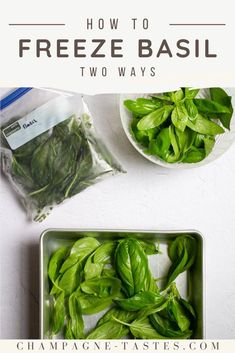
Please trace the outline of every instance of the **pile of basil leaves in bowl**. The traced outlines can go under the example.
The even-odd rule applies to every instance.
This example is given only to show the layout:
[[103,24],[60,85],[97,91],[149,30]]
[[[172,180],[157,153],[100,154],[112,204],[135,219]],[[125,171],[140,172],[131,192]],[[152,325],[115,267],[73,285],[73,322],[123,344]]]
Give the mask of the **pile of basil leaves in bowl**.
[[134,147],[146,158],[156,164],[169,168],[185,169],[207,164],[221,156],[232,144],[235,139],[235,123],[233,106],[235,105],[235,88],[225,89],[215,87],[202,89],[184,88],[169,92],[146,94],[129,94],[121,95],[120,100],[120,112],[123,128],[128,138]]

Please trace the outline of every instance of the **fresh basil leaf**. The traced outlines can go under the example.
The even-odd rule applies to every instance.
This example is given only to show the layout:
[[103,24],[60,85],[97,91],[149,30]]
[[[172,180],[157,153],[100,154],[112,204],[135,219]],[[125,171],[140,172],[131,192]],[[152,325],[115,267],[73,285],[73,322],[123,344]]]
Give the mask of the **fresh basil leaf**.
[[175,136],[177,145],[181,154],[184,154],[187,149],[188,149],[190,144],[191,144],[191,138],[190,131],[187,127],[184,131],[180,131],[180,130],[176,128],[175,131]]
[[155,100],[158,101],[166,101],[163,103],[169,103],[167,104],[173,103],[172,97],[166,93],[164,94],[158,94],[150,96]]
[[141,98],[142,99],[137,99],[136,101],[132,100],[125,100],[124,102],[124,106],[130,111],[136,114],[141,115],[145,115],[150,113],[155,110],[159,107],[159,103],[157,104],[154,100]]
[[211,99],[216,102],[222,105],[227,107],[230,111],[229,113],[218,114],[218,117],[222,123],[225,128],[230,129],[230,124],[233,113],[233,107],[231,102],[232,98],[233,97],[228,96],[226,92],[223,89],[219,88],[210,88],[210,91]]
[[103,268],[102,275],[104,277],[116,277],[116,270],[115,272],[114,268],[110,267],[106,268],[107,267]]
[[182,253],[183,249],[187,249],[189,259],[187,265],[187,269],[192,266],[195,260],[197,247],[197,243],[196,239],[192,236],[187,234],[183,235],[178,235],[170,244],[168,250],[171,261],[177,261],[178,257]]
[[121,240],[117,246],[115,253],[115,265],[117,273],[121,280],[122,281],[123,289],[128,296],[130,297],[142,291],[148,291],[151,283],[152,277],[149,269],[147,257],[142,247],[138,241],[130,238],[128,239]]
[[82,291],[87,294],[91,294],[98,297],[103,298],[110,297],[114,297],[118,295],[120,291],[121,287],[121,283],[119,279],[115,278],[107,277],[100,277],[100,278],[88,280],[84,282],[80,285]]
[[138,241],[144,250],[146,255],[150,255],[157,254],[161,251],[159,251],[159,246],[155,246],[157,245],[153,242],[149,241],[145,241],[138,239]]
[[54,283],[50,291],[50,295],[55,295],[59,294],[62,290],[59,286],[59,282],[61,277],[61,275],[59,275],[54,282]]
[[94,253],[94,263],[101,263],[106,264],[111,263],[111,259],[116,246],[116,242],[114,241],[108,241],[99,246],[95,252]]
[[187,151],[185,155],[183,156],[182,161],[182,162],[187,163],[197,163],[203,160],[206,156],[205,150],[201,148],[191,148],[191,149]]
[[215,144],[215,140],[214,136],[212,136],[206,135],[208,136],[204,136],[203,139],[204,143],[205,155],[208,156],[211,152]]
[[66,259],[60,269],[60,279],[58,284],[59,288],[63,289],[66,295],[72,294],[78,287],[81,282],[83,274],[83,270],[84,262],[87,258],[100,244],[95,238],[89,237],[85,237],[80,239],[75,243],[71,249],[69,257]]
[[215,135],[224,133],[224,129],[220,126],[214,122],[207,119],[202,116],[203,115],[198,114],[196,119],[195,122],[191,122],[189,119],[187,122],[187,126],[194,131],[195,131],[202,134],[209,135]]
[[76,241],[71,249],[70,254],[70,255],[65,261],[62,266],[59,273],[63,273],[78,262],[83,260],[99,246],[100,244],[97,239],[90,237],[85,237]]
[[226,106],[218,103],[214,101],[206,99],[195,98],[194,101],[195,104],[197,108],[200,113],[230,113],[230,109]]
[[188,119],[189,119],[187,110],[185,107],[184,103],[181,102],[177,104],[172,112],[171,117],[172,122],[176,128],[177,128],[182,131],[184,131],[187,125]]
[[53,254],[50,259],[48,269],[48,275],[51,281],[54,285],[56,284],[55,282],[59,275],[59,271],[63,262],[65,259],[68,253],[68,247],[61,247],[55,252]]
[[170,153],[169,148],[170,150],[171,142],[169,132],[169,128],[165,128],[161,130],[161,131],[157,136],[156,140],[153,140],[150,142],[148,151],[150,154],[158,156],[166,161]]
[[93,295],[82,293],[80,294],[79,295],[79,301],[81,306],[82,314],[87,315],[95,314],[109,307],[112,303],[112,297],[109,297],[101,298]]
[[189,269],[193,264],[195,260],[196,256],[197,245],[196,240],[192,236],[186,235],[182,235],[175,238],[175,239],[169,246],[169,256],[172,262],[172,264],[169,270],[167,278],[167,286],[176,279],[177,276],[181,273]]
[[138,318],[140,319],[136,319],[133,323],[130,324],[130,330],[133,336],[137,339],[167,339],[167,337],[165,337],[156,331],[151,324],[148,318]]
[[101,263],[93,263],[92,264],[91,259],[88,258],[88,259],[85,266],[84,271],[85,279],[88,280],[96,278],[101,276],[103,269],[104,265]]
[[184,91],[181,89],[180,89],[176,91],[172,94],[173,101],[176,103],[181,102],[179,101],[183,100],[184,96]]
[[169,105],[167,105],[152,112],[140,119],[140,120],[137,125],[137,128],[140,130],[147,130],[158,127],[160,125],[168,118],[173,108]]
[[196,313],[194,309],[190,303],[182,298],[180,298],[180,304],[183,305],[186,310],[192,318],[194,321],[196,318]]
[[111,257],[113,253],[116,246],[115,242],[111,241],[110,241],[100,245],[89,257],[86,262],[84,269],[85,278],[86,280],[91,279],[98,277],[100,277],[103,270],[105,264],[111,263]]
[[82,279],[83,273],[82,263],[81,262],[77,262],[77,263],[66,270],[59,278],[59,280],[58,285],[60,289],[64,291],[66,296],[71,294],[79,287],[79,283],[80,285]]
[[64,338],[67,339],[73,339],[71,340],[75,339],[75,338],[72,331],[71,324],[71,320],[69,319],[66,324],[65,327],[64,334]]
[[146,130],[139,130],[137,127],[137,125],[140,119],[134,118],[133,119],[131,123],[130,130],[130,131],[134,139],[142,145],[146,147],[148,146],[149,142],[153,139],[154,139],[157,134],[158,131],[160,131],[160,128],[154,128]]
[[138,313],[139,317],[141,317],[145,318],[152,314],[154,314],[158,312],[162,312],[168,306],[168,302],[171,298],[171,296],[164,296],[162,302],[163,303],[158,303],[143,309],[139,310]]
[[129,332],[129,328],[124,325],[117,322],[109,321],[108,321],[97,327],[89,333],[86,339],[120,339],[126,336]]
[[181,339],[187,339],[191,337],[192,336],[192,332],[191,330],[187,330],[183,332],[179,330],[177,326],[173,322],[166,318],[160,316],[160,314],[153,314],[149,316],[149,318],[150,322],[157,332],[162,335],[170,338]]
[[169,301],[167,309],[171,314],[174,318],[182,333],[188,330],[189,330],[191,322],[190,321],[183,306],[182,306],[178,300],[173,298],[171,301]]
[[50,318],[51,318],[50,328],[51,334],[52,337],[58,333],[63,327],[64,326],[65,314],[64,294],[64,292],[61,292],[54,301],[53,307]]
[[176,137],[175,133],[175,129],[173,125],[172,124],[169,128],[169,135],[171,143],[171,145],[173,149],[173,155],[169,155],[168,159],[166,159],[170,162],[178,160],[180,156],[180,152]]
[[151,97],[152,98],[144,98],[140,97],[142,98],[137,98],[136,101],[139,105],[140,104],[146,105],[152,108],[155,107],[154,109],[161,107],[163,104],[163,102],[159,101],[157,101]]
[[115,322],[115,318],[116,319],[129,323],[135,319],[136,319],[138,314],[135,312],[133,312],[127,311],[117,307],[113,307],[104,314],[99,320],[97,324],[97,327],[102,325],[107,322],[111,322],[109,321]]
[[78,296],[77,297],[76,293],[73,293],[69,298],[69,306],[70,324],[71,330],[74,338],[77,339],[81,339],[85,337],[84,334],[84,324],[82,316],[82,312]]
[[150,306],[152,307],[154,305],[155,307],[158,303],[160,307],[164,300],[165,299],[161,296],[163,295],[147,291],[149,292],[141,292],[137,294],[130,298],[124,299],[114,300],[115,303],[123,309],[127,311],[137,311],[141,309],[146,308]]
[[190,100],[195,98],[199,92],[201,90],[199,89],[195,89],[187,88],[186,86],[185,91],[185,98],[190,99]]
[[194,121],[195,121],[196,118],[198,113],[198,110],[192,99],[185,99],[184,104],[187,111],[189,120]]

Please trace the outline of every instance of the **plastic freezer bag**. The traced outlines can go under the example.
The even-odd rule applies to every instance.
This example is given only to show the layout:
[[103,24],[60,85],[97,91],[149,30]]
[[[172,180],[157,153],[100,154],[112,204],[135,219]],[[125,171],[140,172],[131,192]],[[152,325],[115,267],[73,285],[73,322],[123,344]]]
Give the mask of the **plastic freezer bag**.
[[96,136],[89,111],[81,96],[77,95],[67,95],[52,91],[41,89],[20,88],[12,93],[0,102],[1,128],[1,165],[4,172],[22,201],[31,219],[38,221],[44,220],[54,206],[79,193],[105,175],[123,171],[119,164],[107,149],[101,140]]

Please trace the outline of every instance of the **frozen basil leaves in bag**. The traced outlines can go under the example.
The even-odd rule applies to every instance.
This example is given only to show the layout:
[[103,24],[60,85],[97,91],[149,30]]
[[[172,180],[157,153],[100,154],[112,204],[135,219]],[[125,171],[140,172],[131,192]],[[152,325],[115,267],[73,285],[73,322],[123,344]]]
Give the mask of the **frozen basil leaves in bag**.
[[[41,221],[45,219],[54,206],[75,195],[96,182],[105,175],[121,172],[122,168],[107,149],[101,140],[97,138],[89,112],[84,102],[80,96],[67,97],[62,94],[49,100],[47,95],[46,102],[38,106],[35,99],[35,109],[21,118],[17,110],[3,122],[1,129],[2,147],[1,159],[2,169],[19,195],[30,216],[36,221]],[[21,104],[27,104],[27,92]],[[39,90],[35,90],[36,97]]]

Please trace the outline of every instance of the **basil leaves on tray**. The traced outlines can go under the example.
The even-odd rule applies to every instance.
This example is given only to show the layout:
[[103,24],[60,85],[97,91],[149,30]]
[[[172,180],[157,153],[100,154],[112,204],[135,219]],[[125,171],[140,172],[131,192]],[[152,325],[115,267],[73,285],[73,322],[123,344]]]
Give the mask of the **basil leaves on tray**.
[[[48,337],[52,338],[59,334],[68,339],[77,339],[81,338],[94,339],[119,339],[127,336],[144,339],[186,339],[193,336],[196,320],[195,310],[189,302],[182,298],[174,282],[178,275],[190,269],[194,264],[197,252],[197,243],[194,237],[189,235],[178,235],[168,244],[168,253],[171,263],[162,288],[157,285],[150,266],[150,256],[161,256],[158,245],[149,241],[138,240],[138,234],[134,234],[130,237],[109,240],[102,243],[90,233],[83,233],[84,237],[80,238],[71,246],[58,248],[51,256],[48,267],[48,275],[50,290],[49,310],[50,324]],[[84,315],[92,315],[94,326],[88,333],[85,324]],[[97,321],[95,314],[105,310],[105,314]]]
[[148,98],[138,98],[135,100],[125,100],[124,105],[132,114],[130,129],[135,140],[143,147],[146,154],[156,156],[168,163],[174,163],[178,162],[187,163],[196,163],[201,161],[210,154],[214,146],[216,136],[224,133],[226,129],[230,129],[230,124],[233,113],[233,108],[231,102],[231,98],[222,88],[209,88],[210,97],[207,99],[197,97],[200,90],[196,89],[183,88],[177,91],[169,92],[159,95],[152,95]]

